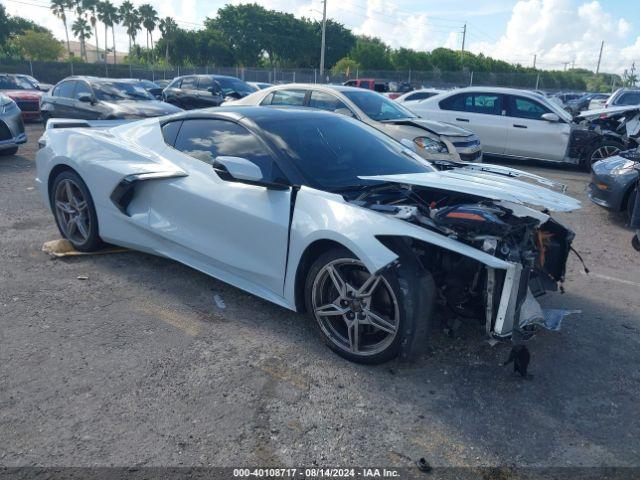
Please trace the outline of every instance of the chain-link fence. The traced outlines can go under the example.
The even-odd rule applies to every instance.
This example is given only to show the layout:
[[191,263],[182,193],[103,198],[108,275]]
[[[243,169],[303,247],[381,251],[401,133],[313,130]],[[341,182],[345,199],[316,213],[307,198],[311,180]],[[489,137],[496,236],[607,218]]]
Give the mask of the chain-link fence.
[[[387,71],[359,70],[351,71],[349,75],[333,75],[328,72],[321,76],[318,69],[297,69],[226,67],[205,66],[197,67],[154,67],[135,65],[118,64],[62,62],[44,62],[4,59],[0,59],[0,72],[29,74],[46,83],[56,83],[69,75],[87,75],[114,78],[136,78],[153,80],[170,79],[180,75],[193,74],[214,74],[229,75],[253,82],[280,83],[341,83],[348,79],[361,78],[373,78],[381,82],[408,82],[414,87],[452,88],[475,85],[486,86],[498,86],[552,91],[561,90],[584,90],[586,85],[573,85],[567,84],[553,72],[527,73],[505,73],[462,71]],[[611,89],[617,86],[612,84]]]

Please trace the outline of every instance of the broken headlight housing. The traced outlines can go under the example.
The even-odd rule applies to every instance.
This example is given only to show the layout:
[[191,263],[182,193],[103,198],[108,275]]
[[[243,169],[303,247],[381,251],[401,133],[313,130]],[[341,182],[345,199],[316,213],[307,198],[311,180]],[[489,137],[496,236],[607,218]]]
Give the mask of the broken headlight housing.
[[417,146],[420,150],[424,150],[430,153],[440,153],[444,154],[448,153],[448,148],[443,142],[426,137],[416,137],[413,141]]

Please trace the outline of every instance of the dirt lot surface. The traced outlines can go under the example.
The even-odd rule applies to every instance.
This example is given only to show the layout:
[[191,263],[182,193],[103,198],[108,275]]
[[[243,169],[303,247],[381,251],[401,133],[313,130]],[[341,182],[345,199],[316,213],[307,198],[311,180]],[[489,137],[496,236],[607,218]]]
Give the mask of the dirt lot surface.
[[[462,328],[454,339],[436,331],[430,355],[412,364],[392,363],[375,367],[352,365],[333,354],[320,343],[309,319],[266,302],[174,262],[135,252],[53,260],[41,251],[42,243],[59,237],[52,218],[34,188],[36,142],[42,128],[34,124],[28,128],[29,142],[17,155],[0,159],[0,466],[92,466],[385,465],[404,466],[423,456],[433,465],[450,466],[509,465],[524,466],[640,466],[640,256],[630,245],[631,234],[620,215],[613,215],[590,203],[585,195],[588,174],[572,169],[527,165],[522,168],[568,183],[570,194],[583,200],[582,211],[555,216],[577,231],[575,245],[592,271],[586,276],[575,256],[571,256],[565,295],[549,294],[542,298],[543,305],[583,311],[566,319],[561,333],[542,333],[531,342],[533,380],[522,380],[500,364],[508,355],[509,345],[488,346],[478,327]],[[213,300],[217,294],[224,302],[224,309]]]

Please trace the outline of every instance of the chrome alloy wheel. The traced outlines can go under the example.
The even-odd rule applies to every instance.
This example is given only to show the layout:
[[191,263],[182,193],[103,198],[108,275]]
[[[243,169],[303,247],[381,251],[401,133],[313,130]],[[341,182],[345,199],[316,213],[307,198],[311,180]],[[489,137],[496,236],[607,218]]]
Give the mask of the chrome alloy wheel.
[[341,349],[356,355],[365,356],[374,355],[387,349],[397,336],[400,317],[398,301],[388,281],[382,275],[371,275],[362,262],[349,258],[340,258],[330,262],[319,271],[313,283],[311,300],[314,316],[323,332],[329,340]]
[[618,154],[621,150],[617,147],[612,145],[603,145],[592,152],[591,159],[591,163],[594,163],[605,158]]
[[64,236],[69,240],[78,244],[83,244],[88,240],[91,230],[91,220],[88,209],[88,203],[78,185],[71,180],[67,178],[58,183],[54,196],[56,216],[59,224]]

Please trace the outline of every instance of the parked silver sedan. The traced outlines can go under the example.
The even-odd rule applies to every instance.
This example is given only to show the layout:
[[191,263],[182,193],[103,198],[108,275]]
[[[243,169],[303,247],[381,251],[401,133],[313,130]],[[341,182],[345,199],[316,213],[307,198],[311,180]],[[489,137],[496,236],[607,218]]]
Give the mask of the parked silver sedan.
[[423,158],[433,161],[456,161],[477,162],[482,161],[481,143],[477,135],[466,129],[445,123],[420,117],[396,102],[374,91],[359,88],[337,85],[298,84],[285,84],[261,90],[232,103],[236,105],[272,105],[310,107],[334,112],[358,119],[410,147]]
[[6,95],[0,94],[0,155],[11,155],[17,153],[20,144],[26,143],[27,139],[20,109],[14,101]]

